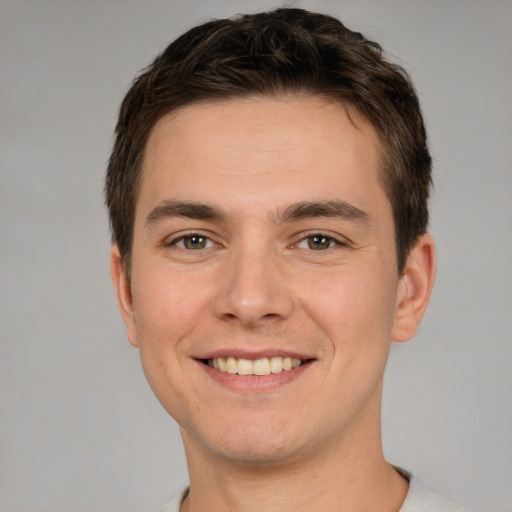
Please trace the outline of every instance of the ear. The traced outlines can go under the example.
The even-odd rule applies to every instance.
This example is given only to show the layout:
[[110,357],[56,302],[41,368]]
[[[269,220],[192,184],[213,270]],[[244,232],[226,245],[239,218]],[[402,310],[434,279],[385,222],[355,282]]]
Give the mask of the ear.
[[433,238],[430,234],[424,234],[419,240],[408,256],[404,273],[400,280],[398,287],[397,298],[392,334],[392,340],[399,342],[406,341],[412,338],[416,332],[422,319],[429,301],[435,279],[436,269],[435,246]]
[[117,299],[118,306],[127,329],[127,335],[129,343],[134,346],[138,346],[136,334],[133,306],[131,284],[126,274],[121,255],[117,244],[114,244],[111,249],[110,260],[110,265],[111,275]]

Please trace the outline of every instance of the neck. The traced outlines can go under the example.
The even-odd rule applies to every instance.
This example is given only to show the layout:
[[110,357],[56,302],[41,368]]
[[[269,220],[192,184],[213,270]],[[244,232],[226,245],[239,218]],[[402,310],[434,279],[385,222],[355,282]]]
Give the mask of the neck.
[[377,416],[366,424],[366,430],[361,436],[361,429],[357,430],[357,437],[345,431],[342,436],[310,451],[277,463],[269,464],[228,460],[205,451],[191,440],[186,432],[182,432],[186,449],[190,480],[190,492],[182,507],[181,512],[205,512],[210,510],[223,511],[252,512],[264,510],[268,512],[309,512],[316,509],[325,512],[338,512],[343,509],[358,512],[398,512],[407,494],[408,483],[384,460],[380,437],[380,423]]

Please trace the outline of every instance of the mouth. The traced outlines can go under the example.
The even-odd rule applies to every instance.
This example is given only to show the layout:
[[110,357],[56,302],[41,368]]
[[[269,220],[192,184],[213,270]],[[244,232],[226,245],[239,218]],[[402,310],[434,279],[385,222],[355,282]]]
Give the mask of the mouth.
[[303,359],[288,357],[265,357],[253,360],[230,356],[228,357],[219,357],[207,359],[203,359],[202,362],[210,367],[223,373],[235,374],[245,376],[262,376],[290,371],[298,368],[312,361],[311,359]]

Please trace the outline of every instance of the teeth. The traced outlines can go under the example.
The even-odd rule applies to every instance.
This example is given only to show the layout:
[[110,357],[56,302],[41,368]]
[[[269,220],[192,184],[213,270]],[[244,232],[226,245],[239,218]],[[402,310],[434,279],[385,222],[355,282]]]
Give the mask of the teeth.
[[237,373],[238,369],[238,367],[237,360],[233,357],[229,357],[228,356],[226,365],[227,373],[233,374]]
[[256,375],[263,376],[271,373],[275,374],[297,368],[303,364],[302,359],[287,357],[281,357],[263,358],[254,360],[240,358],[230,357],[226,358],[221,357],[207,360],[206,363],[211,367],[225,373],[244,375]]
[[264,359],[259,359],[254,361],[253,366],[253,373],[256,375],[267,375],[271,373],[270,362],[268,358],[262,358]]
[[283,358],[281,357],[274,357],[270,359],[270,368],[272,373],[279,373],[284,370],[283,369]]
[[253,362],[249,360],[245,359],[239,359],[238,362],[238,372],[236,372],[240,375],[251,375],[253,372]]
[[[227,372],[227,366],[226,359],[221,357],[219,357],[218,360],[218,369],[222,372]],[[215,359],[214,360],[215,362]]]

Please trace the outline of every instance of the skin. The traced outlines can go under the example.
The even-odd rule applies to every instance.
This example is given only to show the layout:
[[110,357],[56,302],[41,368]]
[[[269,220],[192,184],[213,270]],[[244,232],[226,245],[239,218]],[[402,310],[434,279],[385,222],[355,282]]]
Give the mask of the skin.
[[[157,398],[180,425],[189,467],[191,490],[182,511],[278,511],[398,510],[405,498],[408,483],[383,459],[380,435],[380,409],[383,374],[391,342],[407,340],[414,335],[427,305],[435,275],[434,244],[429,234],[423,236],[409,255],[403,276],[397,274],[392,209],[379,180],[380,143],[373,127],[352,108],[325,99],[286,97],[272,99],[255,97],[187,106],[161,118],[148,139],[135,218],[131,280],[127,278],[117,246],[112,248],[111,271],[130,344],[139,347],[145,375]],[[231,354],[255,360],[266,355],[291,354],[309,362],[296,370],[263,377],[228,376],[204,365],[203,359]],[[309,208],[299,215],[297,205],[313,203],[317,205],[338,204],[336,215]]]

